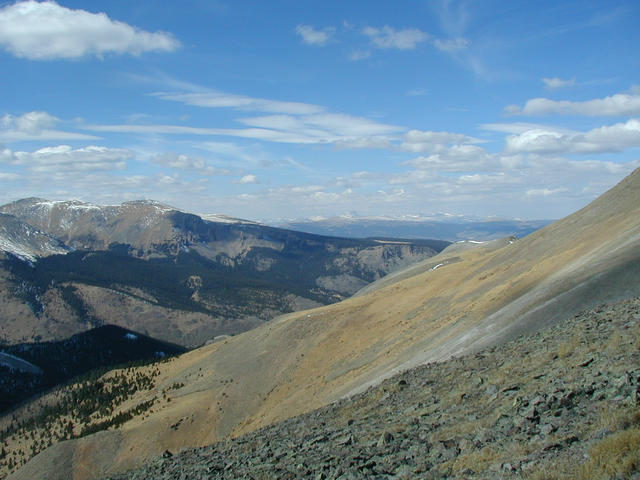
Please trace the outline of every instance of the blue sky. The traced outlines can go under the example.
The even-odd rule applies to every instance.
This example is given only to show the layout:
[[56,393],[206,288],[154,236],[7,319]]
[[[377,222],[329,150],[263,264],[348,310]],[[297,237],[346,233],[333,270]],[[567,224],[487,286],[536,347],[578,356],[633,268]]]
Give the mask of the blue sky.
[[484,217],[558,218],[580,208],[640,165],[640,32],[640,4],[635,1],[360,1],[257,1],[191,0],[174,2],[134,1],[0,2],[0,203],[30,196],[111,204],[142,198],[155,199],[186,210],[264,220],[349,214],[399,216],[446,212]]

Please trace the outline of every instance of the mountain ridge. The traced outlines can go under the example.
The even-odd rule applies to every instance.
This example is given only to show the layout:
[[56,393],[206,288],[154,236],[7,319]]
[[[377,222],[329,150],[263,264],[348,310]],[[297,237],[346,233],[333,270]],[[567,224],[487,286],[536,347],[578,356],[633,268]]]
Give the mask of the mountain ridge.
[[7,255],[0,266],[0,293],[4,298],[3,310],[6,325],[0,325],[0,338],[6,342],[19,342],[31,339],[58,339],[103,323],[115,323],[162,339],[193,347],[222,334],[235,334],[261,324],[279,314],[334,302],[350,295],[366,284],[395,269],[433,255],[449,243],[435,240],[392,241],[380,240],[356,240],[307,234],[239,221],[212,222],[152,200],[127,201],[121,205],[102,206],[76,201],[50,201],[34,197],[17,201],[0,207],[0,227],[3,218],[10,219],[13,225],[38,233],[18,236],[23,239],[45,238],[62,247],[12,248],[13,253],[34,251],[27,264]]

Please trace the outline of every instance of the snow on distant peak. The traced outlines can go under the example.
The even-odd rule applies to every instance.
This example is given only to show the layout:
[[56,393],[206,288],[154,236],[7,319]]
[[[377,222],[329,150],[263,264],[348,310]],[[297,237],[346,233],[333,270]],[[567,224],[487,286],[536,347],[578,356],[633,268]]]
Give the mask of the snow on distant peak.
[[55,254],[66,254],[70,249],[66,247],[56,239],[45,233],[40,231],[25,223],[18,220],[11,215],[0,215],[0,250],[10,254],[24,261],[30,262],[34,262],[40,257]]
[[51,209],[57,206],[60,206],[75,209],[99,209],[100,207],[96,205],[80,201],[81,200],[61,200],[53,201],[41,199],[34,203],[34,206],[42,207]]
[[123,208],[150,207],[155,209],[157,213],[161,214],[165,214],[174,211],[181,211],[176,208],[162,203],[154,200],[143,199],[141,200],[137,200],[125,202],[119,208]]
[[260,223],[258,222],[236,218],[221,214],[195,214],[204,220],[213,222],[233,224],[254,224],[256,225]]

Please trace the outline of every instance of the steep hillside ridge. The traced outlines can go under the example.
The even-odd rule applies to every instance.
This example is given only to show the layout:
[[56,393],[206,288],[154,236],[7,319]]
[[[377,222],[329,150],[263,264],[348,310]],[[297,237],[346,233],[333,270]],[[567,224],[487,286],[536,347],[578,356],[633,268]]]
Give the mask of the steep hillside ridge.
[[227,479],[232,478],[378,478],[431,479],[435,478],[488,479],[592,480],[602,478],[638,478],[640,463],[640,299],[633,299],[584,311],[553,326],[478,353],[410,369],[360,394],[320,409],[211,446],[158,457],[144,467],[115,477],[119,480],[177,480],[183,478]]
[[[557,321],[601,301],[640,293],[640,170],[636,171],[614,188],[582,210],[519,241],[495,250],[476,248],[458,253],[459,261],[431,269],[367,294],[313,310],[290,314],[231,339],[190,352],[161,370],[157,391],[145,393],[135,400],[141,402],[177,381],[185,385],[174,392],[175,397],[145,418],[135,418],[116,431],[103,433],[100,439],[90,436],[55,447],[73,458],[74,479],[92,478],[138,465],[167,449],[174,451],[186,446],[206,445],[230,435],[236,436],[322,406],[377,383],[403,369],[422,363],[462,355]],[[31,460],[36,465],[46,461],[47,455]],[[109,451],[98,448],[108,437]]]
[[487,241],[461,241],[450,245],[437,255],[421,262],[414,264],[402,269],[397,270],[366,286],[354,294],[354,296],[359,296],[367,294],[401,281],[423,273],[437,269],[460,260],[459,253],[475,248],[481,248],[486,252],[492,251],[517,241],[516,237],[511,236],[505,238]]

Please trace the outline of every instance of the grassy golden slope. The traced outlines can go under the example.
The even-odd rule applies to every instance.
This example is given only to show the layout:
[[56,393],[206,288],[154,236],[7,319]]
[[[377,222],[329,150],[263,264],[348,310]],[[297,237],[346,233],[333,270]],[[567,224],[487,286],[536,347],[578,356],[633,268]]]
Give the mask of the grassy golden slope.
[[[173,393],[174,398],[143,418],[136,418],[118,430],[59,444],[35,458],[11,479],[34,478],[33,472],[46,472],[46,478],[55,478],[52,458],[67,459],[75,479],[85,479],[134,466],[166,449],[204,445],[229,435],[238,435],[326,404],[410,366],[470,352],[555,321],[595,304],[637,293],[640,251],[640,171],[635,172],[613,189],[582,210],[519,241],[456,252],[456,260],[337,304],[285,316],[224,342],[194,351],[165,366],[155,394],[176,381],[186,385]],[[60,478],[68,478],[69,472],[61,472]]]

